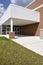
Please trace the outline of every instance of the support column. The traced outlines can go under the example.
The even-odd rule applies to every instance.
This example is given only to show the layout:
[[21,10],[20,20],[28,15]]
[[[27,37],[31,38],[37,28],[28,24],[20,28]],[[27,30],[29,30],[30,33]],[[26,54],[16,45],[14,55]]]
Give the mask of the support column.
[[12,19],[10,20],[11,26],[11,32],[13,32],[13,20]]
[[43,29],[40,29],[40,39],[43,39]]
[[15,37],[15,33],[13,31],[13,19],[10,20],[11,31],[9,33],[9,37],[10,39],[14,39]]

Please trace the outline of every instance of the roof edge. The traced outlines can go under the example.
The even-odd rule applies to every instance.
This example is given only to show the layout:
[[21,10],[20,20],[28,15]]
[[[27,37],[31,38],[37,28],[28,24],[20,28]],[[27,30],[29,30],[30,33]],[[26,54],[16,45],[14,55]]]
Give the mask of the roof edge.
[[43,4],[41,4],[41,5],[31,10],[36,10],[42,7],[43,7]]
[[33,0],[31,3],[26,6],[27,8],[29,6],[37,0]]

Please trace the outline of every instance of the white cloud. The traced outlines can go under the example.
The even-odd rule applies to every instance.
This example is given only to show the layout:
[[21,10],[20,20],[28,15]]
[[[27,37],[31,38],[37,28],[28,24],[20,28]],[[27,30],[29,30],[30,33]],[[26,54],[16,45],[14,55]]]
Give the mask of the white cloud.
[[0,3],[0,7],[4,6],[2,5],[4,4]]
[[0,13],[0,17],[2,14],[3,13]]
[[5,11],[4,5],[1,3],[0,4],[0,18],[2,16]]
[[0,13],[0,17],[4,14]]
[[15,0],[10,0],[12,4],[13,2],[15,5]]
[[26,3],[26,0],[21,0],[25,3]]

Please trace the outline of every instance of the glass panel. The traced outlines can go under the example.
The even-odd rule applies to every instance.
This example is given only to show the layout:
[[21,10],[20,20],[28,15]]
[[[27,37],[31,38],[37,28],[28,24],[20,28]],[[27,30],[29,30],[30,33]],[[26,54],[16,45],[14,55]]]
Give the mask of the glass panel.
[[10,25],[7,25],[6,32],[6,34],[9,34],[10,30]]
[[[3,25],[2,28],[2,34],[9,34],[10,30],[10,25]],[[13,32],[14,30],[15,34],[19,35],[17,34],[21,34],[21,26],[13,26]]]
[[13,26],[13,32],[14,30],[16,35],[21,34],[21,26]]
[[10,29],[10,25],[2,25],[2,34],[9,34]]
[[6,34],[6,25],[2,25],[2,34]]
[[2,34],[6,34],[6,30],[2,30]]
[[3,31],[5,29],[6,31],[6,25],[3,25],[2,27]]

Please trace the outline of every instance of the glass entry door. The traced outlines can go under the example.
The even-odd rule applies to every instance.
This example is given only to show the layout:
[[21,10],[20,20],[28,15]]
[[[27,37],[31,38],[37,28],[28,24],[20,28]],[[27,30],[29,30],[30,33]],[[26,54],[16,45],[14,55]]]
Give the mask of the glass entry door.
[[6,34],[6,25],[2,25],[2,34]]
[[10,26],[8,25],[6,28],[6,34],[9,34],[10,30]]
[[20,35],[21,33],[21,26],[13,26],[13,31],[14,31],[16,35]]
[[[9,33],[11,29],[10,25],[2,25],[2,34],[9,34]],[[13,26],[13,33],[14,31],[16,35],[21,35],[21,26]]]
[[10,25],[2,25],[2,34],[9,34],[10,30]]

